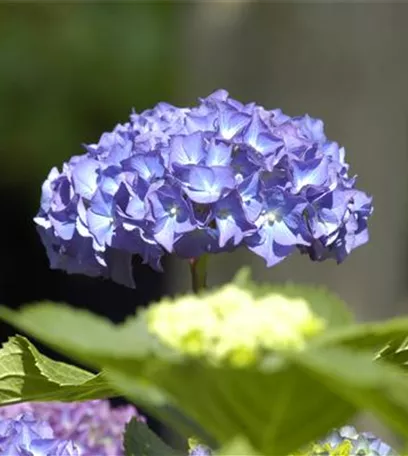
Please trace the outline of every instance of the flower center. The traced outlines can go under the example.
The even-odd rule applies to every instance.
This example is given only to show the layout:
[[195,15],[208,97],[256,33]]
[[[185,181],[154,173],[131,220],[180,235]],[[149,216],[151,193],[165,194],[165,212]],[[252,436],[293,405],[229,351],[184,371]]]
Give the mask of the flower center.
[[222,219],[224,219],[230,216],[231,214],[229,210],[225,208],[222,208],[217,212],[217,216]]
[[273,224],[277,219],[276,213],[274,211],[270,211],[265,214],[265,219],[269,225],[273,225]]

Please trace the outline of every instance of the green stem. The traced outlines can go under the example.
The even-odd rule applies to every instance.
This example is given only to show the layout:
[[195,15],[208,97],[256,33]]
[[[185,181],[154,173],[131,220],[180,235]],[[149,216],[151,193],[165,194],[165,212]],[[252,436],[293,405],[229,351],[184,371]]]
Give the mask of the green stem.
[[207,255],[204,254],[199,257],[195,258],[191,258],[189,261],[192,281],[192,286],[193,292],[197,294],[200,291],[207,287],[206,281],[207,277]]

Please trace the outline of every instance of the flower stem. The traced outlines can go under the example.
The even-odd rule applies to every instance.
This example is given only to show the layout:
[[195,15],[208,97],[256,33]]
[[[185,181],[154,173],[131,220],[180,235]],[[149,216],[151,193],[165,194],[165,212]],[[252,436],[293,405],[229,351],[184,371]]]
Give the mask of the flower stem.
[[199,257],[195,258],[191,258],[189,261],[192,281],[192,286],[193,292],[197,294],[201,290],[206,288],[207,284],[206,285],[207,273],[207,255],[204,254]]

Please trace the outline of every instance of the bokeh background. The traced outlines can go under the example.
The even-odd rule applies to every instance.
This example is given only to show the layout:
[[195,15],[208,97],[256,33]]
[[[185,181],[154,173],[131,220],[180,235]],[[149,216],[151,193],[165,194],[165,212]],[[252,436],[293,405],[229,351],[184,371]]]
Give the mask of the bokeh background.
[[[32,222],[39,203],[40,187],[50,168],[81,152],[81,144],[96,142],[101,133],[126,120],[131,109],[143,110],[162,100],[178,105],[193,104],[197,97],[207,95],[217,88],[227,88],[234,97],[246,102],[255,101],[272,109],[278,107],[290,115],[308,114],[325,120],[328,137],[345,145],[352,171],[359,175],[359,187],[374,195],[375,211],[370,225],[371,239],[369,244],[359,249],[340,267],[333,263],[314,264],[304,257],[294,256],[275,268],[267,270],[260,259],[244,252],[222,255],[211,263],[210,282],[215,285],[229,279],[241,263],[251,264],[256,278],[272,281],[290,280],[326,284],[346,300],[361,319],[375,319],[407,313],[408,245],[407,238],[408,170],[408,4],[347,3],[291,4],[227,1],[218,3],[202,1],[187,3],[84,3],[0,4],[0,235],[0,302],[10,306],[42,299],[66,301],[76,306],[83,306],[118,321],[149,301],[188,287],[188,267],[179,260],[166,260],[166,274],[157,274],[135,262],[138,287],[136,292],[102,280],[67,275],[48,269],[48,262]],[[3,341],[13,330],[2,324],[0,337]]]

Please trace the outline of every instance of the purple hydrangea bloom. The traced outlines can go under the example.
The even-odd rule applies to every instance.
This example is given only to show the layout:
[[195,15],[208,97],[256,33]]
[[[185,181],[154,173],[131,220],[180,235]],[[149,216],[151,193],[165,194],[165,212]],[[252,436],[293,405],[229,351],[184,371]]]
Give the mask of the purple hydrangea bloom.
[[0,420],[0,454],[12,456],[79,456],[82,454],[78,446],[73,441],[57,438],[49,424],[44,421],[39,421],[39,418],[34,418],[32,414],[28,413],[18,415],[14,418]]
[[[33,402],[13,405],[0,408],[0,423],[4,423],[23,414],[28,414],[34,420],[47,423],[46,427],[52,436],[64,442],[71,441],[75,443],[78,453],[49,453],[53,456],[65,455],[70,456],[119,456],[124,456],[123,441],[123,436],[126,424],[134,417],[141,421],[145,421],[144,417],[140,416],[135,408],[129,405],[114,408],[110,406],[109,401],[98,400],[83,402],[71,403],[49,402],[39,403]],[[32,453],[21,453],[21,455],[28,456]],[[42,455],[47,453],[37,453]]]
[[133,112],[128,123],[117,125],[112,132],[103,134],[98,143],[85,146],[86,154],[73,157],[59,171],[54,167],[42,187],[41,207],[35,219],[52,267],[75,273],[106,277],[128,286],[134,286],[131,270],[132,255],[138,255],[153,268],[161,270],[161,258],[167,251],[186,258],[193,258],[202,254],[229,251],[244,246],[263,258],[269,267],[277,264],[297,249],[318,261],[331,257],[341,263],[352,250],[368,241],[367,221],[372,212],[371,198],[355,187],[355,177],[349,177],[344,149],[325,137],[323,122],[310,116],[290,117],[277,110],[267,110],[253,103],[245,104],[231,98],[225,90],[218,90],[206,98],[199,99],[198,105],[190,108],[179,108],[163,103],[139,114]]

